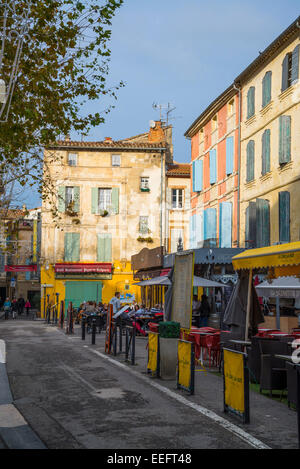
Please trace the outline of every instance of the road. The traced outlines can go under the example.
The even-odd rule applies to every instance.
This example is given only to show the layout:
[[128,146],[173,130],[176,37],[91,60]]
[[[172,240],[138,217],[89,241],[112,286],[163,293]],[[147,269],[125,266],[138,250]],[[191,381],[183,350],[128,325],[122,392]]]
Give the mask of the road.
[[125,366],[117,366],[103,357],[103,339],[92,346],[89,341],[82,342],[80,335],[68,336],[54,326],[47,326],[43,321],[1,321],[0,338],[6,341],[7,355],[7,371],[15,406],[48,449],[68,449],[83,448],[114,449],[185,449],[194,448],[217,449],[226,448],[235,449],[251,448],[249,444],[210,419],[158,389],[150,386],[146,375],[138,372],[133,373]]

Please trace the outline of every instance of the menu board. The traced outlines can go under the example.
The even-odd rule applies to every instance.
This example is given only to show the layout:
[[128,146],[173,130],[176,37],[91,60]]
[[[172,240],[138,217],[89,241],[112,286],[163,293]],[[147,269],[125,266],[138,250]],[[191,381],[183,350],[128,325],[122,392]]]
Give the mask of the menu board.
[[173,279],[173,286],[172,305],[171,320],[180,323],[180,327],[184,329],[191,329],[192,307],[193,281],[194,271],[194,253],[192,252],[176,253],[175,255],[175,259]]

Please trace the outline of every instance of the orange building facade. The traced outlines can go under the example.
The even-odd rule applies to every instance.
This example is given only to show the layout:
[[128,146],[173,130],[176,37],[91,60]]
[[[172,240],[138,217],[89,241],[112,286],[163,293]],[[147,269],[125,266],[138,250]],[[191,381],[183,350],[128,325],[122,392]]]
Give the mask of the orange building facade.
[[238,228],[239,222],[238,208],[239,200],[239,168],[240,152],[239,143],[241,110],[240,105],[240,92],[233,84],[219,96],[193,123],[184,135],[191,140],[191,200],[190,223],[190,248],[209,247],[220,247],[224,248],[239,247],[239,232]]

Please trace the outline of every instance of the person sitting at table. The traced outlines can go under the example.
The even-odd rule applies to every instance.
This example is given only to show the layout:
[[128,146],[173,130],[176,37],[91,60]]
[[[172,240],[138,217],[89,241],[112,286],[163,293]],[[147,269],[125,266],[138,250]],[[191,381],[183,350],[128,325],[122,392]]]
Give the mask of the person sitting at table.
[[210,306],[208,302],[208,298],[204,293],[201,298],[201,305],[199,310],[200,316],[199,326],[197,327],[207,327],[208,323],[208,318],[210,314]]
[[162,310],[159,304],[156,304],[155,306],[150,309],[150,314],[154,315],[158,313],[162,313]]

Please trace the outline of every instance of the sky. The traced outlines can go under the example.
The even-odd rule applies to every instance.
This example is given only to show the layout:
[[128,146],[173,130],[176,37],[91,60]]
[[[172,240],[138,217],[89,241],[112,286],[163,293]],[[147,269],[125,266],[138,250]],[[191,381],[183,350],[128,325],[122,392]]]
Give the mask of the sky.
[[[160,111],[153,108],[153,104],[169,105],[174,109],[170,114],[169,123],[173,125],[174,160],[180,162],[190,162],[190,142],[184,137],[184,133],[193,122],[219,94],[223,92],[244,69],[279,35],[300,15],[300,0],[253,0],[249,1],[227,0],[125,0],[112,22],[112,30],[110,70],[108,84],[112,87],[122,80],[126,85],[117,92],[118,99],[110,102],[116,107],[106,116],[105,123],[92,130],[86,140],[93,141],[100,141],[108,137],[118,140],[149,131],[149,121],[160,119]],[[25,200],[29,208],[40,204],[38,195],[30,193]],[[101,100],[90,104],[90,111],[101,111],[105,106]],[[74,134],[71,139],[81,139]]]

